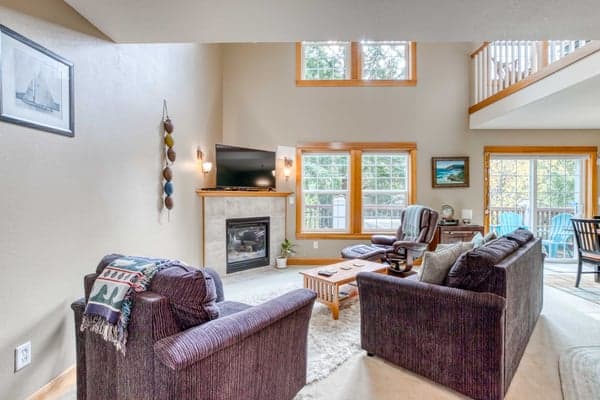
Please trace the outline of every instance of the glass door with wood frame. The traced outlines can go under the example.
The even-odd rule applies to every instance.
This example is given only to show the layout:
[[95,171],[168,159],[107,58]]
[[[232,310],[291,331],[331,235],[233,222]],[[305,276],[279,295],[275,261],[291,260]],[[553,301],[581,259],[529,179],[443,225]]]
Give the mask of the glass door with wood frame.
[[586,156],[576,155],[499,155],[492,154],[489,159],[488,183],[488,207],[487,211],[490,231],[494,231],[499,235],[503,235],[521,227],[528,229],[543,240],[543,246],[549,260],[567,262],[575,260],[576,254],[571,218],[581,217],[585,215],[586,207]]

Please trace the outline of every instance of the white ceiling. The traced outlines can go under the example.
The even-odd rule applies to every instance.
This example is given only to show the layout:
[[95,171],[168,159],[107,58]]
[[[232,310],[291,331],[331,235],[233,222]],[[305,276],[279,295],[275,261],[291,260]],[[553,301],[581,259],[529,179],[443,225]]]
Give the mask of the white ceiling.
[[397,39],[427,41],[480,41],[506,38],[511,39],[600,39],[600,0],[594,0],[385,0],[64,0],[103,32],[117,42],[291,42],[301,40],[324,40]]
[[600,129],[600,123],[600,76],[599,76],[560,91],[507,113],[476,128],[480,129]]

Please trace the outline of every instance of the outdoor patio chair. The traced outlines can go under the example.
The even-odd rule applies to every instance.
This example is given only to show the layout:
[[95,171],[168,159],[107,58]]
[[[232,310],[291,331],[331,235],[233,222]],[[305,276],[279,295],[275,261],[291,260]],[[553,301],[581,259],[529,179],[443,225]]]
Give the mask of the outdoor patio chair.
[[[600,219],[576,219],[572,218],[571,222],[573,226],[578,249],[578,267],[575,287],[579,287],[582,273],[595,273],[595,281],[600,283]],[[582,265],[584,262],[596,266],[595,271],[582,271]]]
[[549,238],[541,242],[547,251],[548,256],[552,258],[556,257],[560,246],[563,249],[565,257],[570,253],[569,245],[572,245],[571,238],[573,237],[573,233],[570,222],[573,217],[573,215],[566,213],[561,213],[551,217]]
[[513,212],[501,212],[499,215],[499,224],[496,229],[497,236],[502,236],[510,233],[517,229],[522,228],[528,229],[523,224],[523,215]]

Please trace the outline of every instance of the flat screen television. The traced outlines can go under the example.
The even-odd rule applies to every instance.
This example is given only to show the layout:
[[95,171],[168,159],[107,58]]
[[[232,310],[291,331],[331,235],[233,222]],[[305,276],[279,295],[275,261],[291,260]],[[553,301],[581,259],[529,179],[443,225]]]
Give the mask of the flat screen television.
[[257,189],[270,189],[275,188],[275,179],[274,172],[276,168],[276,159],[275,152],[217,144],[216,149],[216,183],[218,188],[245,189],[243,188]]

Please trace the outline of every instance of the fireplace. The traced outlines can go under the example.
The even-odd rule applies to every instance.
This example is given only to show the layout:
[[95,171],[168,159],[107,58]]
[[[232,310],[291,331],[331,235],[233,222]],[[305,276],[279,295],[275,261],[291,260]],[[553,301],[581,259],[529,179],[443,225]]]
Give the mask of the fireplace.
[[269,229],[270,221],[269,217],[260,217],[256,218],[239,218],[226,220],[226,272],[230,273],[258,267],[265,266],[270,264],[269,249]]

